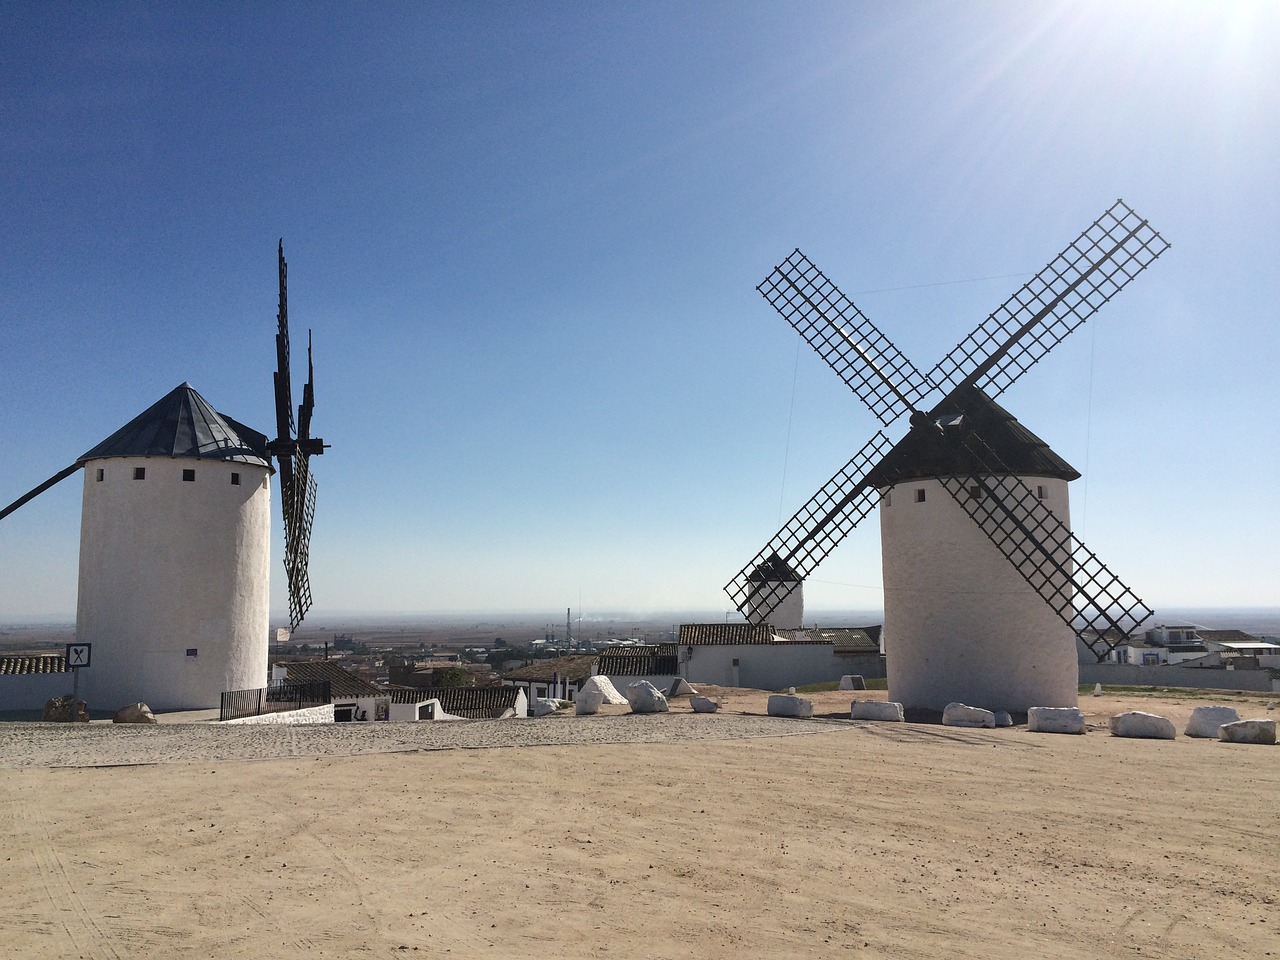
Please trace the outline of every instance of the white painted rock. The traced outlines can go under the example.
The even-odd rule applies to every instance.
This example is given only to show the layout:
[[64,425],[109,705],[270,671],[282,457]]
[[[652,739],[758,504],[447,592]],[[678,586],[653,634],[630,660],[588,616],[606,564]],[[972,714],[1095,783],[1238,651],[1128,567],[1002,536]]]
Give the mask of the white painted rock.
[[1067,734],[1086,734],[1086,725],[1082,711],[1078,708],[1066,707],[1031,707],[1028,711],[1028,731]]
[[113,715],[112,723],[131,723],[154,724],[158,722],[148,705],[142,702],[138,702],[123,707]]
[[843,691],[862,690],[866,689],[864,678],[860,675],[843,675],[840,681],[839,690]]
[[690,699],[690,705],[693,712],[700,713],[713,713],[718,711],[719,707],[718,703],[704,696],[692,696]]
[[667,694],[668,697],[696,694],[696,692],[685,679],[681,677],[677,677],[673,681]]
[[624,695],[633,713],[647,713],[668,712],[668,703],[666,697],[655,687],[650,682],[641,680],[628,685],[624,691]]
[[901,703],[886,701],[851,701],[850,719],[859,720],[868,720],[894,722],[904,722],[904,711]]
[[965,727],[979,727],[994,728],[996,724],[994,712],[981,708],[973,707],[957,702],[946,704],[943,713],[943,725]]
[[1113,736],[1131,738],[1162,739],[1175,740],[1176,732],[1173,724],[1168,718],[1141,711],[1130,711],[1112,717],[1109,722],[1110,731]]
[[579,692],[575,704],[575,715],[595,715],[604,701],[604,695],[599,689],[589,691],[585,690]]
[[598,691],[604,695],[604,703],[618,705],[627,703],[626,699],[616,688],[607,676],[594,676],[589,678],[583,683],[580,693],[588,691]]
[[1218,728],[1224,724],[1237,722],[1241,719],[1235,708],[1223,705],[1205,705],[1195,707],[1184,731],[1185,736],[1200,738],[1218,738]]
[[793,695],[779,695],[770,695],[768,702],[768,716],[785,717],[811,718],[813,714],[813,701]]
[[531,708],[532,715],[535,717],[541,717],[555,712],[560,709],[559,701],[555,699],[541,698],[535,698],[532,703]]
[[1010,713],[1006,711],[994,711],[995,723],[997,727],[1011,727],[1015,724]]
[[1272,745],[1276,744],[1276,721],[1267,719],[1251,719],[1238,721],[1224,724],[1219,727],[1218,734],[1219,739],[1225,742],[1238,743]]

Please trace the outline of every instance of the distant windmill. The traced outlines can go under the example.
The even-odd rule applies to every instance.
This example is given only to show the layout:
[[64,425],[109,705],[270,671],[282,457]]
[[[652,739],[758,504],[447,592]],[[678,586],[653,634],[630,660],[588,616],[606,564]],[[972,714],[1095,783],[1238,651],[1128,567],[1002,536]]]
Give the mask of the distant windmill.
[[910,707],[937,709],[954,699],[1004,709],[1075,704],[1078,678],[1075,636],[1100,658],[1153,613],[1070,532],[1066,483],[1080,475],[993,400],[1167,249],[1167,242],[1122,201],[1118,201],[924,376],[798,249],[760,284],[759,291],[838,374],[886,427],[907,412],[910,429],[896,445],[881,431],[802,507],[725,588],[749,621],[787,627],[801,625],[803,580],[874,507],[881,505],[886,647],[890,696]]
[[158,709],[192,709],[216,706],[223,690],[262,687],[267,672],[271,456],[279,459],[291,622],[296,627],[312,602],[306,569],[316,490],[308,457],[324,452],[323,442],[309,437],[314,398],[309,344],[307,380],[295,435],[290,404],[286,269],[281,243],[276,386],[278,440],[274,441],[217,411],[185,382],[67,467],[1,511],[0,519],[84,467],[76,642],[93,644],[92,664],[81,689],[94,707],[113,708],[139,699]]

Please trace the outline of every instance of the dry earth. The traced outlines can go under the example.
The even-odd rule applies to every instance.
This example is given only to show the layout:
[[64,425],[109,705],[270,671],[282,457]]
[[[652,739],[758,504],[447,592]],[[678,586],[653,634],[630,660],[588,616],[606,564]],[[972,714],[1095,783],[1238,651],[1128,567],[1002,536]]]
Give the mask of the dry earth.
[[[20,958],[567,957],[793,957],[922,958],[1280,957],[1275,815],[1280,751],[1179,738],[1174,741],[1115,740],[1097,728],[1084,737],[826,720],[786,721],[761,717],[763,693],[713,690],[725,699],[726,715],[623,716],[454,724],[381,724],[336,731],[313,727],[268,733],[186,724],[141,728],[9,724],[0,728],[0,956]],[[1197,702],[1234,702],[1244,716],[1269,716],[1266,699],[1083,698],[1081,704],[1096,725],[1120,709],[1147,709],[1183,723]],[[850,694],[818,694],[818,713],[846,712]]]

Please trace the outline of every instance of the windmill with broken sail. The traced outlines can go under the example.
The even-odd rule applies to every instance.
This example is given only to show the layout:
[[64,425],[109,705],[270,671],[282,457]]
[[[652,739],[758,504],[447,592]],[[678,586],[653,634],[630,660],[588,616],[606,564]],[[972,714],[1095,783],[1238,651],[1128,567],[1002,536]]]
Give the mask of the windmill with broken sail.
[[278,475],[285,531],[285,556],[291,625],[296,627],[312,603],[307,569],[316,490],[309,458],[324,452],[325,444],[310,435],[314,395],[311,349],[308,343],[308,376],[295,421],[290,389],[287,270],[281,242],[278,251],[279,290],[275,384],[277,438],[273,440],[216,409],[188,383],[182,383],[64,469],[0,511],[0,520],[60,481],[84,470],[76,631],[77,644],[93,644],[92,668],[87,671],[81,692],[97,708],[111,708],[141,700],[158,709],[193,709],[217,706],[222,691],[260,687],[265,683],[269,626],[270,476]]

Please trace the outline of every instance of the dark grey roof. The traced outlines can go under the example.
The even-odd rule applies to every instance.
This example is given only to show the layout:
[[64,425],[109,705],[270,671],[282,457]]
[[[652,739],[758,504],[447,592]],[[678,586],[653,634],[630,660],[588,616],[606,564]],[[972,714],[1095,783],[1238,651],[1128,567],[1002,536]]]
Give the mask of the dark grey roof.
[[498,719],[508,710],[514,709],[522,688],[514,687],[459,687],[401,688],[387,691],[394,703],[415,703],[436,698],[445,713],[470,719]]
[[681,624],[679,628],[679,643],[685,645],[728,645],[773,643],[774,630],[771,626],[746,623],[706,623],[702,624]]
[[767,624],[761,625],[746,623],[708,623],[704,624],[682,624],[679,628],[679,643],[685,645],[761,645],[783,643],[833,645],[836,653],[878,653],[881,626],[812,628],[806,629],[777,629]]
[[266,436],[220,414],[189,385],[185,382],[79,458],[80,465],[90,460],[111,457],[159,456],[223,460],[270,466]]
[[323,661],[299,661],[283,663],[289,683],[310,683],[329,681],[332,698],[346,698],[376,696],[382,695],[382,691],[374,685],[348,672],[337,662]]
[[870,487],[883,488],[904,480],[972,475],[1008,475],[1052,477],[1072,481],[1081,474],[1049,448],[1048,444],[1022,425],[1006,410],[977,388],[970,388],[949,399],[946,407],[934,412],[937,418],[960,416],[964,419],[959,429],[966,435],[971,432],[981,439],[1003,468],[988,470],[978,466],[964,445],[945,438],[929,425],[914,428],[867,474],[865,481]]
[[678,644],[661,644],[637,646],[619,646],[600,651],[598,662],[598,673],[608,676],[662,676],[678,674]]
[[748,582],[754,583],[771,582],[802,582],[802,579],[789,564],[775,552],[767,559],[756,566],[748,576]]
[[502,679],[531,682],[544,682],[552,679],[553,674],[559,679],[566,679],[570,682],[581,682],[594,675],[598,657],[591,655],[574,655],[550,659],[538,660],[527,666],[516,669],[503,674]]
[[1233,629],[1221,630],[1197,629],[1197,634],[1203,641],[1222,643],[1260,643],[1260,638],[1242,631]]
[[776,631],[777,635],[791,642],[832,643],[836,653],[879,653],[879,641],[882,628],[879,624],[865,627],[849,627],[815,628],[801,630],[785,629]]
[[0,675],[30,675],[68,672],[64,655],[15,655],[0,657]]

